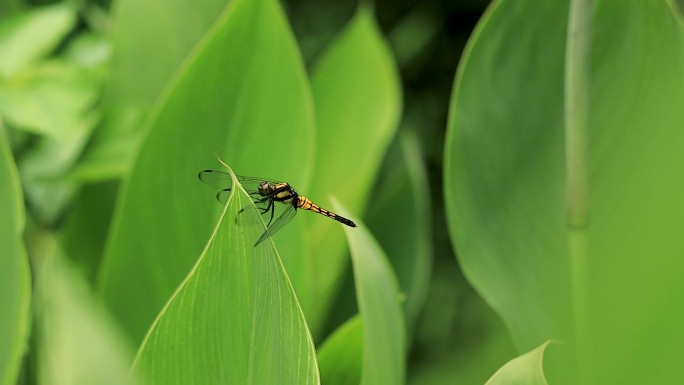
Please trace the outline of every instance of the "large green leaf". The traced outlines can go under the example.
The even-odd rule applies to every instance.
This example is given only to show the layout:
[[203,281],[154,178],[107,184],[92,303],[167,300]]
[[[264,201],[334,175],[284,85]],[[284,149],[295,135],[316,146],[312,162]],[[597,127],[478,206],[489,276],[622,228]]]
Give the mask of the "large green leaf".
[[[453,95],[446,152],[445,192],[451,235],[467,277],[507,322],[520,352],[528,350],[549,339],[568,339],[579,329],[581,374],[598,383],[667,383],[683,377],[682,368],[671,360],[684,354],[681,326],[684,321],[683,301],[684,239],[676,234],[684,225],[684,212],[678,193],[684,186],[676,166],[684,161],[684,137],[681,130],[684,120],[684,40],[677,18],[665,2],[632,2],[596,1],[593,10],[593,32],[588,80],[588,178],[590,215],[588,225],[578,237],[565,226],[566,191],[563,118],[565,47],[568,2],[503,1],[495,3],[474,34],[462,62]],[[574,264],[579,256],[587,265],[571,271],[571,252]]]
[[[542,3],[503,1],[494,4],[475,32],[462,60],[454,89],[445,155],[445,200],[452,239],[466,276],[490,304],[500,313],[511,330],[518,349],[529,350],[552,337],[567,338],[570,327],[569,265],[564,224],[563,107],[562,102],[565,25],[567,2],[550,2]],[[530,12],[539,16],[536,23],[528,23]]]
[[[211,233],[212,213],[217,214],[220,206],[213,197],[217,193],[197,180],[197,171],[216,165],[215,151],[221,153],[241,174],[286,180],[305,189],[310,174],[312,129],[311,100],[302,64],[293,37],[280,8],[275,0],[235,0],[230,6],[194,60],[190,61],[155,110],[147,124],[149,133],[141,148],[130,176],[123,184],[101,274],[101,287],[107,301],[136,340],[140,340],[162,307],[190,269]],[[296,250],[300,235],[296,225],[290,225],[275,237],[282,249]],[[305,258],[288,258],[292,264],[305,263]]]
[[[358,228],[345,227],[351,255],[359,311],[363,324],[363,365],[361,373],[361,385],[378,384],[397,385],[405,383],[406,330],[404,316],[401,308],[398,282],[391,266],[383,250],[361,222],[357,222]],[[346,217],[356,219],[339,202],[332,201],[337,212]]]
[[[397,69],[386,42],[382,37],[370,8],[362,5],[354,18],[316,64],[312,77],[312,86],[316,110],[317,125],[315,170],[310,197],[324,206],[330,203],[326,198],[332,193],[356,214],[362,212],[386,150],[396,131],[401,111],[401,96]],[[317,297],[311,308],[304,308],[314,330],[319,327],[338,285],[344,265],[344,241],[338,223],[311,218],[309,231],[312,240],[311,249],[316,251],[312,261],[312,284]],[[320,255],[320,250],[325,250],[327,255]]]
[[107,91],[108,103],[117,106],[122,105],[147,110],[152,107],[174,74],[220,17],[221,13],[229,4],[229,0],[204,0],[199,2],[152,0],[144,1],[122,0],[115,3],[115,15],[113,29],[113,50],[116,60],[112,63],[110,80]]
[[256,218],[260,226],[237,226],[236,221],[238,215],[259,216],[254,210],[243,211],[246,204],[254,206],[249,196],[241,187],[233,190],[225,209],[213,234],[197,262],[160,314],[144,341],[134,365],[134,372],[145,376],[146,384],[319,384],[319,379],[314,347],[301,310],[282,263],[271,242],[267,241],[254,248],[254,242],[265,229],[263,222]]
[[78,170],[81,176],[96,179],[110,178],[122,175],[129,167],[141,135],[143,119],[163,93],[175,74],[183,69],[184,63],[193,57],[193,53],[211,31],[229,5],[229,0],[209,0],[195,1],[175,0],[171,1],[159,0],[138,1],[123,0],[115,2],[112,41],[114,58],[111,68],[110,79],[104,97],[105,120],[98,130]]
[[22,357],[26,347],[29,326],[30,282],[28,261],[22,240],[22,235],[24,228],[24,218],[23,199],[18,175],[1,120],[0,123],[0,187],[0,212],[3,213],[0,222],[0,294],[0,310],[3,314],[0,318],[0,379],[0,385],[8,385],[16,383]]

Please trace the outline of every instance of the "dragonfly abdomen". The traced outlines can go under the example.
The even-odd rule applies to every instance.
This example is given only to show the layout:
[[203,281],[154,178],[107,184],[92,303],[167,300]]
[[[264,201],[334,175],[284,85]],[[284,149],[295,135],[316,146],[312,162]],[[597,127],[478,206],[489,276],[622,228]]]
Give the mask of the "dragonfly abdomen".
[[323,208],[314,203],[309,199],[303,196],[298,196],[296,205],[298,209],[309,210],[321,214],[337,221],[351,227],[357,227],[355,223],[348,219],[338,215]]

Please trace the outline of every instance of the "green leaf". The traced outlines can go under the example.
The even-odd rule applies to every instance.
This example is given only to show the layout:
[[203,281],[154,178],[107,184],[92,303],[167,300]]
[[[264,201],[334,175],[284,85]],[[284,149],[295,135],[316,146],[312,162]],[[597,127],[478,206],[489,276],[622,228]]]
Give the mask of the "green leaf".
[[523,385],[548,385],[544,375],[543,366],[543,360],[545,349],[551,342],[546,342],[537,348],[522,355],[508,362],[493,375],[486,383],[486,385],[514,385],[518,384]]
[[19,163],[27,197],[41,222],[51,222],[60,214],[63,207],[68,201],[73,188],[57,180],[71,168],[80,154],[99,116],[93,107],[99,93],[100,82],[98,78],[84,69],[63,60],[52,60],[33,67],[12,78],[0,83],[0,114],[15,128],[35,133],[40,135],[29,152],[24,155]]
[[106,385],[125,384],[135,384],[134,380],[129,377],[130,364],[133,359],[133,350],[124,335],[82,276],[76,273],[66,262],[62,251],[54,238],[48,234],[32,234],[30,241],[31,260],[34,265],[36,273],[35,305],[36,313],[35,357],[37,364],[38,384],[73,385],[100,384]]
[[401,309],[398,283],[385,254],[372,236],[365,228],[364,224],[359,222],[337,201],[333,200],[333,205],[338,213],[353,220],[358,224],[358,228],[344,227],[350,249],[359,311],[363,323],[364,349],[363,369],[361,375],[361,384],[383,384],[392,385],[405,383],[406,330],[404,317]]
[[356,315],[335,330],[325,341],[319,349],[318,357],[318,361],[322,383],[328,385],[358,385],[360,382],[363,363],[364,351],[364,342],[363,323],[360,316]]
[[76,22],[76,11],[71,4],[62,3],[16,13],[9,17],[3,19],[0,23],[0,66],[0,76],[9,77],[14,75],[40,59],[45,57],[55,49],[74,26]]
[[[563,109],[562,101],[565,28],[568,2],[547,2],[543,3],[502,1],[494,4],[477,28],[463,56],[453,93],[445,152],[445,198],[450,234],[466,276],[478,291],[507,322],[519,350],[528,350],[551,338],[568,338],[571,325],[568,261],[564,220]],[[540,15],[535,23],[529,23],[530,14]]]
[[83,127],[84,117],[94,104],[98,96],[100,85],[98,80],[74,64],[61,60],[51,60],[24,72],[20,75],[0,83],[0,112],[16,128],[43,135],[48,136],[54,140],[60,140],[69,144],[74,136],[84,131],[90,132]]
[[[127,105],[146,110],[150,109],[183,63],[188,59],[211,31],[213,25],[221,22],[221,15],[232,1],[224,0],[205,0],[198,2],[153,0],[147,1],[123,0],[116,3],[113,31],[113,50],[117,59],[112,65],[111,76],[107,91],[108,104],[117,105]],[[149,17],[162,12],[164,17]],[[160,44],[160,42],[173,42],[173,44]]]
[[409,332],[411,334],[426,297],[429,284],[432,259],[430,204],[429,184],[418,141],[414,134],[404,130],[398,137],[395,153],[389,154],[386,162],[390,167],[385,174],[386,176],[379,185],[377,196],[369,209],[367,222],[376,237],[388,256],[396,273],[403,294],[406,298],[405,310]]
[[[583,383],[669,383],[682,377],[682,369],[670,360],[684,355],[681,326],[684,322],[682,300],[684,265],[684,239],[674,230],[684,227],[684,210],[678,196],[684,185],[676,166],[684,161],[684,109],[684,36],[678,20],[666,2],[594,2],[588,88],[588,180],[589,220],[586,228],[571,231],[566,224],[566,176],[563,107],[567,2],[502,1],[494,5],[473,36],[460,67],[453,96],[446,150],[445,193],[451,237],[467,277],[507,322],[519,351],[526,351],[550,339],[571,340],[576,347]],[[580,257],[586,264],[583,268],[570,270]]]
[[[386,150],[395,134],[401,111],[401,95],[398,72],[388,47],[379,30],[371,10],[365,6],[361,6],[356,15],[346,28],[327,50],[316,65],[312,77],[312,86],[316,110],[317,125],[315,170],[310,198],[324,206],[328,204],[327,195],[333,194],[355,213],[362,212]],[[340,280],[345,261],[344,242],[338,223],[320,221],[316,218],[311,218],[309,231],[312,241],[311,250],[328,250],[326,257],[312,256],[312,291],[318,294],[312,308],[304,308],[313,330],[320,327]]]
[[205,249],[188,275],[162,311],[143,342],[134,366],[134,372],[145,376],[146,384],[316,384],[320,382],[313,343],[294,292],[281,261],[271,242],[267,241],[254,248],[254,242],[266,228],[261,219],[259,226],[237,226],[237,214],[259,216],[254,210],[243,211],[246,205],[254,204],[235,178],[231,195],[217,226]]
[[[185,72],[188,65],[211,37],[232,2],[225,0],[205,0],[197,2],[153,0],[149,1],[122,0],[115,3],[112,50],[116,59],[112,62],[110,78],[104,97],[105,121],[95,134],[92,142],[82,161],[78,176],[90,179],[107,179],[124,175],[131,165],[136,149],[144,135],[143,122],[148,113],[164,94],[179,72]],[[149,17],[161,13],[164,17]]]
[[[192,266],[211,233],[211,226],[220,208],[214,197],[216,192],[197,180],[197,172],[216,165],[215,152],[219,152],[244,175],[284,180],[304,189],[308,186],[312,130],[311,101],[302,63],[293,37],[280,8],[275,0],[233,1],[194,60],[190,61],[148,120],[148,134],[129,177],[123,184],[105,254],[100,285],[105,298],[135,340],[140,341],[158,313]],[[281,248],[295,251],[301,235],[293,224],[274,237]],[[291,257],[288,262],[305,263],[307,259]]]
[[0,222],[0,294],[0,308],[2,312],[0,319],[0,379],[0,385],[10,385],[16,383],[21,364],[21,360],[26,348],[29,325],[30,285],[30,278],[28,261],[22,240],[22,235],[24,228],[24,217],[23,198],[16,168],[5,134],[4,129],[0,121],[0,187],[0,212],[3,213]]
[[81,271],[90,284],[96,284],[97,273],[101,260],[108,229],[110,225],[118,186],[116,182],[86,184],[81,187],[70,208],[68,216],[65,220],[59,234],[59,241],[69,258]]

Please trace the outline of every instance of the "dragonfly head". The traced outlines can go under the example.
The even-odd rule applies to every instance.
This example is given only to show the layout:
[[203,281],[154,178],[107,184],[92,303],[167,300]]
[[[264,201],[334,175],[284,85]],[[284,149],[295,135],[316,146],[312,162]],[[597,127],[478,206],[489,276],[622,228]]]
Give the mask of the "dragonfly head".
[[273,192],[273,188],[268,182],[264,181],[259,184],[258,189],[258,193],[263,196],[268,196]]

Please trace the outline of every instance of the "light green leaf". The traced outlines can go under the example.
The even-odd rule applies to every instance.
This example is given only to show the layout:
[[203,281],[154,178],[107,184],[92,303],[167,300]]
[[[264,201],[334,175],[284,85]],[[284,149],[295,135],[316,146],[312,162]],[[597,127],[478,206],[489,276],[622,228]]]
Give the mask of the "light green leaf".
[[103,125],[97,130],[78,171],[80,177],[99,180],[123,176],[130,167],[137,147],[144,135],[143,121],[153,106],[164,94],[179,72],[185,71],[189,61],[193,61],[197,50],[206,44],[229,7],[231,2],[227,0],[177,1],[155,0],[148,1],[123,0],[115,2],[112,53],[116,59],[112,62],[110,78],[104,97],[105,120]]
[[16,384],[22,357],[26,348],[29,325],[30,283],[29,266],[22,239],[22,235],[24,228],[24,216],[23,199],[18,175],[1,120],[0,122],[0,187],[0,211],[2,215],[0,222],[0,294],[0,309],[3,313],[0,322],[0,385],[11,385]]
[[40,221],[50,223],[58,216],[71,195],[73,189],[58,180],[72,167],[90,135],[99,115],[93,108],[99,93],[100,82],[98,78],[84,69],[63,60],[52,60],[33,67],[10,79],[0,83],[0,114],[15,128],[35,133],[40,135],[29,152],[24,155],[19,164],[26,195]]
[[356,315],[336,329],[325,341],[319,349],[318,357],[318,361],[322,383],[328,385],[358,385],[360,382],[362,369],[364,358],[364,342],[363,323],[360,316]]
[[100,85],[97,79],[74,64],[61,60],[53,60],[44,63],[0,84],[0,112],[16,128],[43,135],[69,143],[65,138],[71,138],[83,131],[83,121],[86,114],[93,106],[98,96]]
[[[113,64],[106,97],[111,105],[126,105],[149,110],[169,83],[173,76],[201,42],[216,23],[221,23],[221,15],[230,4],[228,0],[205,0],[198,2],[153,0],[147,1],[123,0],[116,3],[113,31],[113,51],[117,59]],[[161,17],[149,17],[156,14]],[[159,44],[164,41],[170,44]]]
[[53,236],[45,234],[33,235],[31,239],[31,261],[35,263],[36,283],[35,307],[36,311],[36,355],[38,383],[48,385],[85,385],[98,384],[107,385],[132,384],[136,383],[129,375],[130,365],[133,359],[133,350],[121,330],[101,303],[94,295],[90,286],[65,261],[64,255]]
[[543,360],[545,349],[551,342],[546,342],[537,348],[522,355],[508,362],[493,375],[486,383],[486,385],[548,385],[544,375],[543,366]]
[[[588,84],[588,150],[589,222],[578,237],[566,227],[566,187],[563,119],[565,44],[568,2],[501,1],[495,4],[478,28],[463,58],[454,90],[446,149],[445,193],[451,236],[462,266],[470,281],[504,318],[520,351],[526,351],[550,339],[570,340],[578,330],[582,339],[576,344],[584,383],[673,383],[682,377],[681,367],[672,363],[672,357],[684,356],[682,325],[684,318],[681,293],[684,289],[684,240],[675,229],[684,228],[684,209],[678,196],[684,184],[676,165],[684,162],[684,109],[684,36],[679,21],[666,2],[596,2],[591,10],[593,29]],[[583,269],[570,270],[579,255],[586,264]]]
[[367,223],[385,251],[396,272],[403,295],[406,299],[405,308],[409,333],[411,334],[426,297],[430,279],[430,272],[432,261],[431,214],[429,184],[416,135],[403,130],[399,135],[394,152],[389,154],[386,162],[389,166],[385,177],[379,185],[379,190],[373,204],[369,209]]
[[64,54],[66,59],[82,68],[88,68],[96,71],[100,71],[101,78],[105,78],[105,76],[109,76],[109,63],[111,55],[111,43],[105,35],[92,32],[83,32],[74,38],[66,48]]
[[[371,10],[362,5],[354,18],[328,49],[315,67],[312,78],[312,85],[316,110],[317,127],[315,172],[311,192],[306,195],[324,206],[330,203],[325,198],[332,193],[356,214],[362,212],[386,150],[395,134],[401,111],[401,94],[397,69],[388,47],[379,30]],[[331,221],[324,222],[312,217],[309,232],[312,240],[311,250],[327,250],[327,256],[312,255],[312,284],[317,297],[311,309],[304,307],[314,331],[320,326],[331,303],[331,297],[337,289],[345,261],[344,242],[338,224]]]
[[134,372],[145,376],[146,384],[316,384],[320,382],[313,343],[291,284],[272,242],[267,241],[254,248],[254,242],[266,228],[261,219],[259,226],[237,226],[236,221],[238,215],[259,216],[254,210],[243,211],[246,205],[254,205],[235,178],[232,193],[207,246],[188,275],[162,311],[143,342],[134,366]]
[[[192,266],[211,233],[211,225],[221,205],[214,199],[216,192],[197,180],[198,171],[216,166],[215,152],[219,152],[244,175],[284,180],[306,189],[310,175],[312,126],[311,101],[303,66],[292,35],[276,0],[234,0],[193,61],[189,62],[147,123],[149,133],[141,149],[129,178],[124,182],[106,250],[100,284],[105,298],[136,341],[140,341],[158,313]],[[287,227],[274,238],[283,249],[295,250],[301,234],[294,225]],[[307,259],[290,257],[287,262],[305,263]]]
[[359,311],[363,323],[364,355],[361,384],[383,384],[392,385],[405,383],[406,334],[404,317],[401,309],[398,283],[391,266],[383,251],[362,223],[358,222],[341,204],[333,199],[333,205],[338,213],[353,220],[358,224],[358,228],[345,227],[350,249]]
[[[525,2],[501,1],[494,4],[476,30],[461,61],[452,99],[445,154],[445,198],[450,234],[466,277],[507,323],[519,350],[528,350],[551,338],[567,338],[571,325],[568,260],[564,220],[563,109],[562,100],[565,33],[567,2]],[[529,22],[530,14],[537,15],[535,24]]]
[[0,77],[11,77],[33,63],[51,53],[60,43],[66,35],[74,26],[76,22],[76,11],[71,4],[63,3],[34,9],[17,13],[0,21]]

